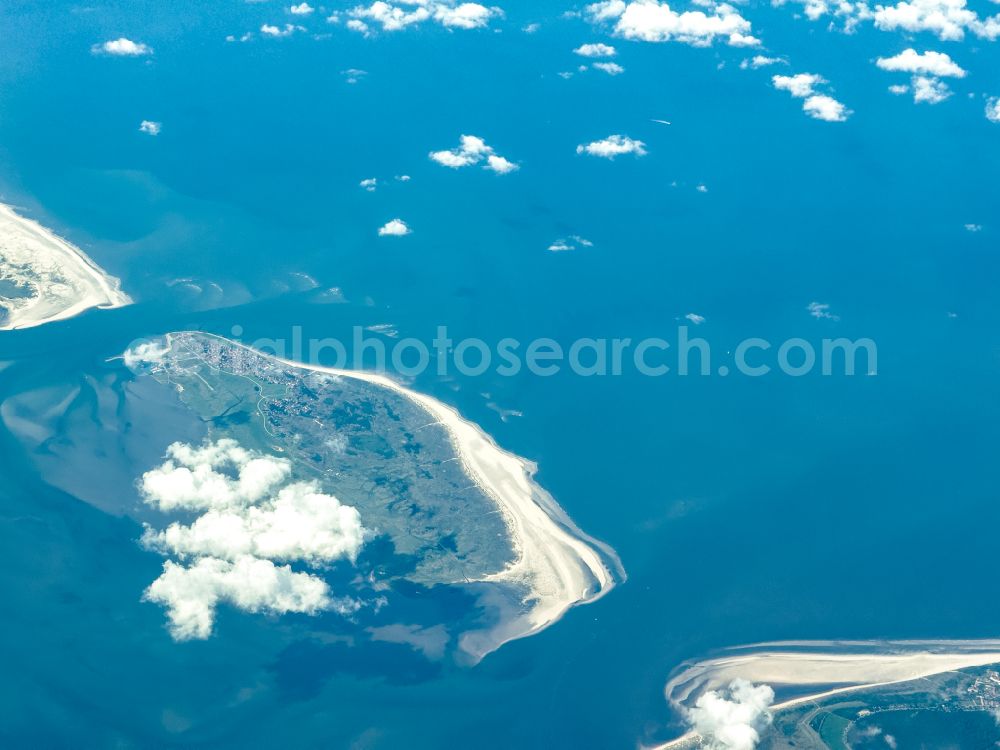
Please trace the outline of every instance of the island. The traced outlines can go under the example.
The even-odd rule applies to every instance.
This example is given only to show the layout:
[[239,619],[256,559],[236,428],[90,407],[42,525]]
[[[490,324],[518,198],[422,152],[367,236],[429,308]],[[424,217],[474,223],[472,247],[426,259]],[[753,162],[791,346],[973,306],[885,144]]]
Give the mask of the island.
[[[233,341],[204,333],[180,332],[133,346],[122,358],[140,380],[150,380],[173,391],[181,404],[205,426],[205,444],[171,446],[172,460],[144,479],[146,485],[166,471],[170,479],[236,483],[230,496],[253,479],[248,470],[226,480],[215,472],[223,459],[207,468],[185,458],[217,452],[220,445],[242,467],[270,465],[283,482],[309,483],[310,493],[356,511],[365,531],[363,558],[373,563],[366,582],[392,605],[392,590],[404,592],[402,607],[437,598],[441,606],[420,627],[447,627],[458,652],[473,663],[508,641],[535,633],[559,620],[569,608],[597,600],[626,577],[615,551],[581,531],[546,490],[534,480],[535,465],[499,447],[493,439],[447,404],[405,387],[386,375],[307,365],[273,357]],[[207,525],[197,521],[175,533],[189,539]],[[310,573],[328,578],[324,568],[350,565],[329,559]],[[471,594],[471,606],[460,607],[451,589]],[[345,583],[354,598],[366,599],[355,584]],[[309,612],[299,601],[282,611]],[[188,487],[183,503],[202,492]],[[292,569],[282,569],[287,580],[294,582]],[[433,622],[446,609],[448,622]],[[231,510],[228,495],[220,503]],[[165,600],[154,589],[153,600]]]
[[0,330],[27,328],[74,316],[90,308],[114,308],[129,304],[132,300],[121,289],[119,280],[107,274],[80,249],[36,222],[19,215],[11,206],[0,204]]

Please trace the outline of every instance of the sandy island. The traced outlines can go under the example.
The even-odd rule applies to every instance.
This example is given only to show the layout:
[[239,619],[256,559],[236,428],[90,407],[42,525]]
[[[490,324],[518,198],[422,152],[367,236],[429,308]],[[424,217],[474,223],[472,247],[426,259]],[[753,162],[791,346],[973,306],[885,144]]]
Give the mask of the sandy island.
[[[200,332],[196,335],[213,337],[290,367],[361,380],[394,391],[422,407],[447,433],[468,474],[483,492],[494,500],[506,523],[515,553],[515,560],[504,569],[478,580],[483,582],[512,584],[526,591],[521,604],[525,609],[523,614],[488,631],[473,631],[462,636],[461,648],[477,660],[506,642],[534,634],[558,621],[571,606],[594,602],[626,578],[621,562],[612,548],[587,535],[578,528],[550,494],[535,482],[536,465],[501,448],[477,425],[461,417],[457,410],[429,396],[410,390],[389,377],[375,373],[317,366],[275,357],[229,339]],[[169,351],[172,336],[166,336]]]
[[[736,678],[774,687],[839,686],[819,692],[809,692],[773,705],[771,711],[776,712],[844,693],[902,683],[952,671],[1000,663],[1000,640],[940,641],[779,642],[732,649],[733,654],[690,664],[677,673],[666,685],[666,697],[673,706],[681,708],[693,704],[697,697],[708,691],[726,687]],[[692,746],[700,737],[694,732],[689,732],[675,740],[656,746],[655,750]]]
[[0,280],[18,291],[15,295],[0,286],[0,304],[6,311],[6,318],[0,318],[0,330],[27,328],[71,317],[91,308],[114,308],[129,304],[132,300],[121,290],[119,280],[107,274],[81,250],[36,222],[19,215],[8,205],[0,204]]

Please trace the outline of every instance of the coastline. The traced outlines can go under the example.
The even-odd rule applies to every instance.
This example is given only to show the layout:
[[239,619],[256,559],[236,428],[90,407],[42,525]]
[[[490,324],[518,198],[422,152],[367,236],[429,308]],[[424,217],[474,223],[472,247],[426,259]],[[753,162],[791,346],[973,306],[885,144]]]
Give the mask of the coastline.
[[[455,408],[426,395],[409,389],[386,375],[306,364],[270,355],[243,344],[217,335],[199,332],[180,332],[215,338],[290,367],[361,380],[393,391],[421,407],[446,430],[467,473],[482,491],[494,500],[503,517],[513,544],[516,559],[504,569],[473,582],[505,583],[528,588],[531,593],[521,604],[530,604],[528,612],[498,630],[466,634],[462,647],[477,660],[508,641],[532,635],[557,622],[571,607],[597,601],[627,576],[614,550],[580,530],[551,495],[532,480],[537,468],[535,464],[501,448],[494,439],[474,423],[463,418]],[[169,349],[174,334],[166,334]]]
[[82,250],[36,221],[22,216],[11,205],[0,203],[0,234],[10,231],[19,234],[33,245],[33,255],[41,251],[41,256],[32,258],[35,265],[55,267],[72,281],[80,296],[61,301],[69,303],[62,307],[45,306],[41,297],[34,298],[33,302],[21,308],[12,308],[8,320],[0,326],[0,330],[15,330],[33,327],[73,317],[91,308],[110,309],[129,305],[133,300],[121,290],[120,280],[107,273]]
[[[765,652],[713,659],[691,665],[667,683],[665,691],[668,702],[675,707],[683,705],[695,693],[700,694],[727,685],[732,679],[743,678],[755,683],[785,686],[848,683],[842,686],[792,698],[770,706],[770,712],[775,713],[839,695],[909,682],[948,672],[1000,663],[1000,640],[962,641],[935,641],[784,643],[761,644],[757,646],[862,646],[900,649],[883,653]],[[700,738],[696,732],[690,731],[675,739],[643,750],[669,750],[684,747]],[[675,692],[685,687],[684,695],[678,698]],[[953,651],[933,651],[933,649],[951,647]]]

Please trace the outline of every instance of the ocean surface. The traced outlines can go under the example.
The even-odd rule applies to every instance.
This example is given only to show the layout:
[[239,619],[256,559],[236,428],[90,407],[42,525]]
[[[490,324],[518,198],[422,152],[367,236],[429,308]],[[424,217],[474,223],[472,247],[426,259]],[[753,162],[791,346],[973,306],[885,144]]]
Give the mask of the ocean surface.
[[[366,38],[312,16],[308,33],[242,44],[224,39],[286,18],[275,4],[7,2],[0,10],[0,197],[79,246],[121,283],[137,304],[0,336],[0,399],[102,379],[133,340],[196,328],[238,339],[350,337],[353,326],[379,326],[429,342],[442,324],[455,339],[675,337],[688,312],[706,318],[688,331],[709,341],[720,365],[743,338],[871,338],[878,346],[877,375],[731,376],[594,376],[419,375],[411,386],[456,407],[508,449],[539,464],[538,480],[584,530],[614,547],[628,572],[628,582],[535,636],[507,644],[472,669],[431,663],[401,645],[355,651],[337,642],[287,642],[284,620],[221,609],[219,633],[205,642],[174,643],[159,607],[139,600],[163,561],[137,544],[142,526],[117,503],[97,445],[89,469],[66,481],[108,496],[101,508],[49,483],[20,438],[1,427],[0,480],[0,745],[46,747],[628,748],[679,734],[662,691],[677,664],[720,647],[767,640],[997,637],[1000,616],[996,585],[1000,425],[1000,313],[994,301],[999,264],[1000,130],[962,90],[942,107],[920,107],[885,92],[889,81],[870,60],[902,49],[903,39],[864,27],[852,36],[830,35],[784,8],[752,5],[755,29],[803,70],[820,69],[856,113],[839,125],[808,119],[797,101],[769,87],[769,71],[739,70],[743,50],[616,42],[625,74],[577,73],[574,46],[607,38],[554,2],[508,5],[501,30],[449,31],[436,27]],[[472,133],[521,166],[512,174],[446,169],[426,157]],[[648,156],[607,161],[576,154],[575,146],[623,132],[645,141]],[[156,51],[144,60],[91,55],[92,44],[126,34]],[[997,50],[973,45],[979,89],[1000,90]],[[408,237],[378,237],[376,228],[399,216],[414,230]],[[552,242],[576,234],[594,243],[571,252],[548,252]],[[156,138],[137,131],[142,119],[163,121]],[[813,301],[824,303],[839,319],[810,316]],[[73,440],[68,424],[52,440]],[[345,70],[367,71],[351,84]],[[374,193],[358,185],[378,177]]]

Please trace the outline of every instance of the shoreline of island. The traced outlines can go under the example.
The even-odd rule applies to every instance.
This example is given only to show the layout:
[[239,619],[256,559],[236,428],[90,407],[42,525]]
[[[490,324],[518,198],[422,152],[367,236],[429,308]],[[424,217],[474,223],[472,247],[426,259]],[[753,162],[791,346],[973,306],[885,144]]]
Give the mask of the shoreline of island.
[[0,330],[19,330],[73,317],[89,309],[112,309],[130,304],[132,300],[121,288],[121,281],[105,271],[81,249],[35,220],[22,216],[10,204],[0,203],[0,236],[5,232],[5,226],[33,241],[33,251],[43,250],[43,257],[33,259],[35,264],[48,264],[57,268],[70,279],[72,288],[81,292],[81,296],[67,300],[68,305],[51,310],[31,311],[45,301],[40,296],[32,298],[33,302],[20,308],[12,305],[7,320],[0,324]]

